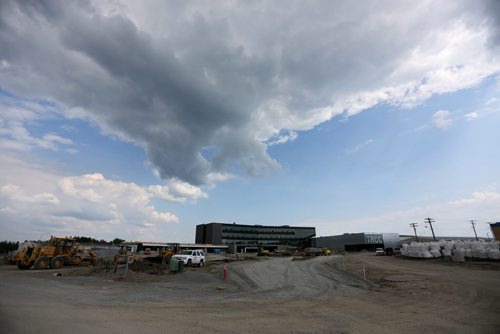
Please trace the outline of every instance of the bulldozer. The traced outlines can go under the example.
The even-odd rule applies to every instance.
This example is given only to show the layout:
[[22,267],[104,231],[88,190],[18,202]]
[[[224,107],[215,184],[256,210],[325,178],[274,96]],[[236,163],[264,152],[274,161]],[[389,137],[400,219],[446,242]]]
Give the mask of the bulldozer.
[[82,248],[78,248],[76,244],[76,240],[72,238],[66,238],[53,237],[45,244],[39,244],[31,243],[18,250],[16,257],[17,265],[19,269],[28,269],[32,268],[41,270],[50,268],[54,269],[58,269],[65,265],[72,265],[91,264],[95,263],[96,257],[96,253],[92,251],[86,251]]

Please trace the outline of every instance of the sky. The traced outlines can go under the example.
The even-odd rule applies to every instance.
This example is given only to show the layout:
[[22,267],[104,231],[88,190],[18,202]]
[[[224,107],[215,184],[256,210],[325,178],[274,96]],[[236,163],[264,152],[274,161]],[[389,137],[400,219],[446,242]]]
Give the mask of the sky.
[[417,234],[431,236],[423,220],[431,216],[437,236],[474,236],[470,221],[474,219],[479,237],[492,236],[487,222],[500,222],[500,1],[153,1],[4,1],[0,1],[0,240],[45,240],[51,235],[173,242],[194,242],[196,225],[212,222],[271,225],[315,226],[318,236],[360,232],[414,233],[409,223],[418,223]]

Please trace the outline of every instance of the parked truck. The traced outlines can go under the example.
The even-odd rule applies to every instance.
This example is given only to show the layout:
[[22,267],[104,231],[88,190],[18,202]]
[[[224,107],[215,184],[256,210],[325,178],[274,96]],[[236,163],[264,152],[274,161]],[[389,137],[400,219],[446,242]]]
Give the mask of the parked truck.
[[96,257],[96,253],[90,250],[86,251],[78,247],[75,239],[69,238],[50,237],[52,238],[45,244],[30,243],[18,251],[15,258],[19,269],[29,269],[32,267],[40,270],[49,268],[58,269],[65,265],[70,265],[91,264],[95,263]]

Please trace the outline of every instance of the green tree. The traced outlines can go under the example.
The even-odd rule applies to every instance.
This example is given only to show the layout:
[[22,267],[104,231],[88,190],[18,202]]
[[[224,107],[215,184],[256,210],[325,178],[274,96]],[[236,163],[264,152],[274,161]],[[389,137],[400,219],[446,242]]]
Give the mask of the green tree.
[[2,241],[0,243],[0,254],[4,254],[10,252],[8,251],[13,251],[18,249],[19,243],[20,242]]
[[119,238],[115,238],[115,240],[114,238],[112,242],[113,244],[114,245],[118,245],[124,242],[125,240]]

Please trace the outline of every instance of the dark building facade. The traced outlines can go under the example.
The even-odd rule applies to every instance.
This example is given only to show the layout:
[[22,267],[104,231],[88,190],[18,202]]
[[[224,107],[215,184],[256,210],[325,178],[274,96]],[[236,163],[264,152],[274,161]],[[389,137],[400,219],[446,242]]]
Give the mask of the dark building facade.
[[260,247],[271,250],[276,249],[278,245],[306,246],[310,246],[310,241],[316,234],[315,227],[305,227],[277,226],[250,225],[218,223],[210,223],[197,225],[196,230],[196,243],[213,244],[234,245],[238,250],[247,249],[256,249]]
[[493,238],[496,240],[500,241],[500,222],[498,222],[490,224],[490,227],[493,234]]

